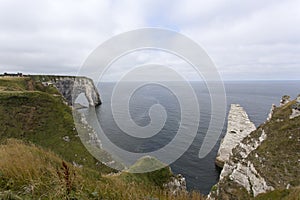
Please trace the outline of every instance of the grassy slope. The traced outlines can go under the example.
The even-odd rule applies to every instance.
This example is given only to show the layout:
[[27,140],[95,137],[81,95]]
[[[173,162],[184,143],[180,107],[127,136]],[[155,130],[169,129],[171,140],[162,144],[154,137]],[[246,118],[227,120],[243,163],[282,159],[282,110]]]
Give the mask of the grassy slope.
[[[43,147],[51,150],[70,162],[75,162],[95,169],[96,168],[103,172],[110,172],[111,170],[105,166],[96,167],[96,163],[97,161],[89,154],[82,144],[76,132],[73,120],[71,108],[65,105],[62,98],[54,87],[44,87],[39,83],[37,83],[30,78],[16,78],[10,79],[0,78],[0,87],[3,91],[0,91],[0,139],[11,138],[17,138],[30,141]],[[62,138],[65,136],[69,136],[71,142],[65,142]]]
[[[165,168],[159,171],[143,174],[137,174],[123,173],[117,176],[101,175],[106,174],[113,170],[101,164],[96,166],[96,161],[87,151],[82,144],[75,129],[72,115],[71,108],[65,105],[64,101],[55,88],[51,87],[44,87],[41,83],[37,82],[38,76],[33,78],[6,78],[0,77],[0,154],[1,158],[0,165],[0,199],[7,198],[18,199],[18,197],[27,198],[57,199],[74,197],[82,199],[143,199],[146,197],[158,197],[161,199],[202,199],[201,195],[197,193],[181,193],[176,196],[171,195],[166,191],[162,190],[161,186],[171,175],[170,169]],[[66,170],[62,165],[63,159],[69,169],[70,175],[72,182],[71,192],[67,194],[67,182],[63,176],[57,173],[64,174]],[[80,169],[72,166],[73,161],[84,166]],[[71,142],[66,142],[61,138],[65,136],[69,136]],[[18,138],[12,140],[6,138]]]
[[[250,153],[247,159],[251,161],[254,165],[256,170],[263,176],[267,183],[267,184],[272,186],[277,190],[256,196],[256,199],[296,199],[300,200],[300,189],[299,191],[300,182],[300,116],[293,119],[289,119],[291,112],[291,107],[296,101],[292,101],[284,106],[275,109],[272,119],[268,122],[258,127],[256,131],[252,132],[250,136],[244,139],[243,143],[248,143],[254,138],[259,138],[263,129],[267,135],[267,138],[257,149]],[[245,189],[233,182],[229,178],[220,183],[220,189],[221,191],[219,197],[223,199],[252,199]],[[238,153],[238,149],[233,149],[234,159],[239,159]],[[287,185],[292,189],[286,190]]]
[[260,159],[256,158],[254,153],[251,154],[249,158],[253,163],[256,168],[258,169],[259,173],[263,174],[268,184],[276,188],[282,189],[286,188],[288,184],[293,187],[300,186],[300,117],[289,119],[291,113],[291,106],[296,102],[290,102],[281,108],[277,108],[274,113],[273,117],[269,123],[262,126],[267,134],[267,139],[255,152],[262,158]]
[[254,199],[259,200],[300,200],[300,188],[298,187],[290,189],[278,189],[271,192],[265,193],[267,194],[261,194],[259,195]]
[[[163,184],[168,182],[173,175],[171,170],[170,167],[169,167],[165,165],[155,158],[146,156],[141,158],[132,166],[128,169],[128,172],[123,172],[121,175],[124,181],[131,182],[133,181],[138,183],[142,183],[145,185],[149,185],[153,184],[153,183],[161,188],[163,187]],[[142,173],[137,173],[142,171],[150,171],[152,172]],[[160,170],[152,171],[154,169],[158,169]]]
[[42,149],[34,145],[22,142],[21,140],[10,139],[1,144],[0,149],[1,162],[0,163],[0,199],[12,197],[16,199],[19,197],[36,199],[40,198],[45,199],[62,199],[66,198],[89,199],[130,199],[128,198],[138,199],[142,196],[150,195],[151,191],[154,195],[159,195],[159,191],[154,188],[150,189],[140,187],[136,184],[126,184],[118,179],[113,180],[108,177],[102,177],[97,171],[86,168],[78,168],[69,163],[64,161],[54,153]]

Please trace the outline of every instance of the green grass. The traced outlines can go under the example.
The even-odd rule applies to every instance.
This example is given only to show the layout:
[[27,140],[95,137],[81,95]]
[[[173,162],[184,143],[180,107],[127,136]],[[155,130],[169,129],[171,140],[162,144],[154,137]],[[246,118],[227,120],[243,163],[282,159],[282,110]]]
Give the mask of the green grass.
[[255,200],[300,200],[300,188],[294,188],[292,189],[288,189],[290,190],[284,189],[278,189],[271,192],[269,192],[265,194],[261,194],[256,197]]
[[28,89],[28,82],[32,79],[28,78],[6,78],[0,77],[0,91],[23,91]]
[[[172,200],[203,199],[202,195],[196,192],[189,193],[183,192],[179,193],[175,196],[168,191],[162,188],[163,184],[169,180],[172,175],[170,168],[163,165],[162,169],[152,172],[140,174],[132,174],[128,172],[124,172],[119,175],[107,175],[115,171],[97,161],[86,149],[79,138],[74,124],[71,107],[66,105],[63,98],[53,86],[42,86],[41,80],[46,81],[52,80],[53,76],[32,76],[20,78],[6,78],[0,77],[0,188],[0,199],[122,199],[153,199]],[[136,170],[138,168],[162,166],[156,159],[142,159],[133,166],[131,170]],[[68,136],[70,139],[69,143],[63,140],[63,136]],[[73,166],[73,161],[84,167],[80,168]]]
[[[262,126],[262,129],[264,129],[267,135],[267,139],[262,143],[256,151],[250,154],[249,158],[261,175],[262,173],[268,184],[274,187],[283,189],[289,184],[294,187],[300,185],[300,161],[299,163],[300,155],[300,117],[289,119],[289,117],[291,114],[291,105],[295,102],[293,101],[282,107],[275,109],[273,117],[270,122]],[[256,158],[254,154],[258,154],[260,158]]]
[[24,141],[13,139],[4,140],[0,145],[0,155],[1,159],[0,166],[0,199],[85,199],[132,200],[148,199],[175,200],[198,200],[205,199],[198,193],[189,193],[183,192],[179,193],[175,196],[160,188],[152,184],[146,184],[143,182],[138,182],[134,180],[130,181],[128,180],[124,181],[124,177],[120,176],[103,176],[95,170],[85,167],[81,168],[75,167],[70,163],[65,161],[54,153],[32,144]]
[[[299,188],[300,184],[300,123],[300,116],[293,119],[289,119],[292,112],[292,106],[296,101],[292,101],[284,105],[275,109],[271,120],[261,125],[247,137],[242,142],[245,144],[251,143],[253,139],[258,140],[264,130],[267,136],[267,137],[256,150],[252,151],[246,159],[245,162],[250,161],[261,176],[264,178],[268,185],[274,187],[276,191],[274,191],[259,195],[256,199],[300,199],[300,192]],[[248,194],[248,192],[238,184],[230,180],[228,176],[222,181],[218,185],[219,193],[217,196],[215,187],[214,194],[221,199],[254,199],[252,194]],[[240,150],[239,147],[233,149],[233,155],[230,159],[236,163],[242,159],[239,153]],[[288,190],[285,188],[289,185],[290,189]]]
[[60,94],[55,87],[51,86],[47,87],[44,87],[40,81],[36,78],[34,79],[30,77],[0,77],[0,92],[5,92],[5,91],[9,92],[32,91],[38,91],[45,92],[49,94],[55,94],[59,95]]
[[[104,165],[96,165],[97,160],[86,150],[76,132],[71,109],[69,106],[66,106],[61,95],[57,96],[57,91],[48,91],[54,89],[50,87],[47,89],[41,85],[35,83],[34,91],[22,90],[24,91],[12,91],[0,92],[0,141],[7,138],[16,138],[32,142],[43,147],[51,150],[63,157],[67,161],[76,163],[100,170],[101,172],[106,173],[114,171]],[[10,85],[16,85],[21,89],[28,82],[27,78],[16,78],[18,79],[8,80],[13,83]],[[65,142],[63,139],[64,136],[69,136],[71,142]],[[7,83],[1,86],[5,88]]]
[[155,169],[159,169],[167,167],[167,166],[157,159],[153,157],[147,156],[145,156],[136,161],[136,163],[129,168],[128,172],[134,173],[138,173],[150,171],[154,171]]
[[[142,183],[146,185],[153,185],[153,183],[161,188],[162,188],[164,183],[166,183],[170,180],[173,175],[170,168],[155,158],[147,156],[147,157],[140,158],[140,159],[125,172],[122,173],[121,176],[125,181],[130,182]],[[151,172],[141,173],[136,173],[139,172],[143,172],[145,171],[149,171]]]
[[82,199],[89,199],[93,197],[93,194],[96,190],[97,195],[94,194],[94,197],[98,197],[98,195],[106,196],[106,190],[101,187],[113,184],[108,178],[103,178],[97,171],[86,168],[79,168],[75,167],[70,163],[63,160],[63,159],[52,152],[47,151],[30,143],[26,143],[20,140],[10,139],[3,142],[0,146],[0,154],[1,158],[0,167],[0,199],[2,199],[1,195],[10,195],[19,196],[23,198],[29,198],[36,199],[40,198],[45,199],[68,199],[74,197]]
[[[11,139],[2,142],[0,148],[0,154],[1,158],[0,167],[0,200],[2,196],[10,194],[10,195],[26,197],[39,197],[43,195],[47,198],[52,188],[61,191],[61,187],[65,187],[61,183],[61,181],[57,175],[57,172],[60,171],[62,160],[54,154],[50,152],[45,151],[33,145],[27,144],[19,140]],[[63,194],[57,195],[59,196]]]

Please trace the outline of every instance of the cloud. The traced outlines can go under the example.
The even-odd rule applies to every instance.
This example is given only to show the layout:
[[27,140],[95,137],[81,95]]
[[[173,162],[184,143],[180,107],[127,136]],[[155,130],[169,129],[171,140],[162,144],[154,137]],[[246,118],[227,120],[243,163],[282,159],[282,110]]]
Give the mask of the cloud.
[[[133,52],[121,57],[112,64],[109,69],[104,75],[101,79],[101,81],[109,81],[113,80],[116,81],[121,79],[126,73],[130,73],[130,71],[134,71],[137,67],[148,65],[148,66],[159,65],[167,67],[173,70],[170,70],[178,73],[178,75],[187,80],[202,80],[201,78],[189,63],[178,57],[178,56],[168,52],[163,51],[151,50],[142,50]],[[154,77],[161,73],[165,73],[165,69],[160,70],[156,71],[153,75]],[[141,77],[150,76],[146,70],[144,74],[140,74]],[[140,77],[136,77],[132,76],[133,77],[132,81],[136,79],[140,80]],[[166,79],[167,81],[167,76]]]
[[[67,1],[51,0],[42,1],[34,0],[23,1],[13,0],[0,0],[0,72],[11,71],[21,71],[25,73],[75,74],[90,53],[100,44],[116,34],[143,27],[153,26],[172,29],[183,33],[203,46],[214,61],[224,79],[298,79],[300,59],[300,29],[298,25],[300,20],[299,8],[300,2],[296,0],[281,1],[277,0],[255,1],[221,0],[203,1],[191,0],[187,1],[179,0],[154,1],[150,0],[141,1],[137,0],[122,1],[118,0],[111,1],[107,0]],[[128,69],[126,66],[133,63],[162,62],[169,59],[178,64],[172,64],[184,73],[193,74],[186,67],[180,66],[182,62],[165,54],[149,54],[147,59],[142,57],[147,55],[137,55],[129,57],[127,61],[123,60],[108,76],[113,80],[115,73],[119,74]]]
[[109,1],[99,1],[89,0],[82,3],[82,1],[40,1],[36,0],[22,1],[13,0],[11,1],[5,0],[0,2],[0,71],[13,71],[17,69],[29,73],[67,73],[74,73],[80,66],[93,49],[116,33],[136,28],[136,26],[143,26],[142,18],[140,18],[140,9],[136,8],[136,12],[131,10],[131,12],[114,5]]
[[[300,20],[300,15],[298,11],[300,5],[300,1],[265,1],[261,2],[253,1],[241,2],[234,1],[229,4],[228,1],[218,1],[217,6],[208,6],[205,16],[203,13],[198,14],[196,13],[192,14],[194,21],[183,21],[181,25],[183,32],[203,45],[206,49],[208,53],[215,61],[224,79],[300,79],[295,75],[300,72],[299,63],[299,57],[300,29],[297,25]],[[184,14],[180,17],[177,12],[174,16],[185,19]],[[272,68],[271,72],[268,68]]]

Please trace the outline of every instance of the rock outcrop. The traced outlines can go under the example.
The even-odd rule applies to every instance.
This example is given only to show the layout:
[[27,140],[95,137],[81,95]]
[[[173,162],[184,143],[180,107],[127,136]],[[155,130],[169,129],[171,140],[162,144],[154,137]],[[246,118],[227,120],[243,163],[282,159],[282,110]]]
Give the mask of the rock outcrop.
[[[299,150],[300,146],[300,116],[294,116],[291,120],[290,116],[298,100],[281,102],[279,107],[272,106],[270,114],[266,122],[262,124],[243,139],[240,142],[235,148],[233,148],[228,160],[225,163],[221,172],[219,181],[211,190],[208,199],[252,199],[260,194],[268,195],[270,191],[277,190],[277,191],[287,190],[299,187],[300,173],[300,154]],[[227,135],[231,130],[232,126],[228,126]],[[274,197],[271,195],[265,199],[271,199]],[[229,121],[232,119],[229,116]]]
[[93,82],[93,80],[85,77],[68,77],[58,76],[53,80],[52,80],[54,85],[56,86],[59,91],[64,97],[68,103],[69,105],[73,105],[74,102],[77,97],[82,93],[83,93],[88,101],[90,106],[96,106],[101,104],[100,96]]
[[300,116],[300,102],[299,104],[295,104],[295,108],[292,109],[292,114],[290,115],[290,119],[292,119],[296,117]]
[[174,175],[169,182],[163,185],[165,189],[166,189],[172,193],[174,195],[175,195],[181,192],[186,192],[187,190],[185,177],[184,177],[180,174],[176,174],[178,175]]
[[267,121],[270,121],[273,115],[274,111],[276,107],[276,105],[274,104],[272,104],[269,114],[268,113]]
[[296,117],[300,116],[300,97],[299,94],[296,100],[296,104],[295,102],[292,106],[292,113],[290,117],[290,119],[292,119]]
[[221,182],[227,178],[232,181],[245,188],[249,194],[253,194],[254,197],[261,193],[265,193],[266,192],[274,189],[273,187],[268,185],[266,181],[260,174],[250,160],[247,160],[248,155],[258,147],[267,137],[264,130],[261,130],[261,135],[256,139],[251,140],[250,142],[242,142],[234,149],[236,158],[231,158],[226,162],[222,171],[221,170],[220,179]]
[[283,96],[282,97],[282,98],[280,102],[280,106],[282,106],[290,102],[290,96],[289,95],[285,95]]
[[241,106],[237,104],[232,104],[229,113],[228,118],[228,122],[227,131],[225,136],[221,142],[220,146],[215,163],[219,167],[223,168],[225,162],[229,161],[229,157],[232,153],[232,149],[236,147],[241,141],[253,131],[256,129],[254,124],[250,121],[247,114]]
[[[254,150],[265,140],[267,136],[264,130],[260,130],[260,136],[256,138],[251,140],[247,140],[247,137],[256,129],[254,124],[250,121],[247,114],[241,106],[237,104],[232,104],[228,117],[228,123],[226,135],[221,143],[216,160],[216,163],[218,166],[223,168],[220,175],[220,179],[218,184],[229,180],[235,182],[235,184],[243,187],[250,194],[254,196],[275,189],[271,186],[269,186],[262,176],[259,173],[251,161],[247,160],[248,155]],[[217,194],[209,195],[209,198],[214,195],[218,197],[221,188],[218,188],[215,192],[219,193]],[[271,114],[275,108],[272,105]],[[271,118],[272,114],[268,117]]]

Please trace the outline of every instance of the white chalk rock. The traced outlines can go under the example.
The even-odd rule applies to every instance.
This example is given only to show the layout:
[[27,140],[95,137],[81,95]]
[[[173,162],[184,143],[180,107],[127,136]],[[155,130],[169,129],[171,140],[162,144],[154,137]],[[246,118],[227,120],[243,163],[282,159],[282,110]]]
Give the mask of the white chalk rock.
[[250,121],[247,114],[243,108],[238,104],[232,104],[229,113],[228,118],[228,122],[227,131],[225,136],[221,142],[219,150],[217,156],[216,161],[216,165],[222,168],[223,168],[224,164],[229,160],[229,157],[232,153],[232,149],[236,147],[241,141],[253,131],[256,129],[255,125]]

